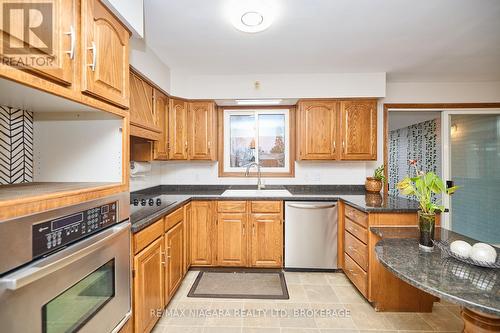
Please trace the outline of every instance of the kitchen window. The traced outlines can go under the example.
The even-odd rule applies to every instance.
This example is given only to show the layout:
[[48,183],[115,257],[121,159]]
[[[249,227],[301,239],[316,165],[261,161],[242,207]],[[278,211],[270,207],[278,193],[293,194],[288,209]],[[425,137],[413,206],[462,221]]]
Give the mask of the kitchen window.
[[[290,119],[293,114],[290,109],[224,109],[223,114],[223,154],[221,176],[244,176],[247,164],[255,162],[260,164],[263,176],[272,177],[293,177],[293,164],[290,132]],[[255,166],[250,169],[252,177],[256,175],[257,169]]]

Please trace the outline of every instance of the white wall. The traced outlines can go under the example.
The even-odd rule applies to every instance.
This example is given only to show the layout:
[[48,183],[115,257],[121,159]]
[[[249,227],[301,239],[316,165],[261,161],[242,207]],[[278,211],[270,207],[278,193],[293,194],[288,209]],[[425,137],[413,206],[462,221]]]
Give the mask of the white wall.
[[[386,73],[363,73],[313,74],[266,74],[244,75],[193,75],[172,70],[172,94],[188,98],[211,99],[258,98],[317,98],[340,97],[384,97],[386,93]],[[260,86],[259,90],[255,88],[254,82],[259,80]]]
[[130,64],[142,74],[168,93],[171,93],[171,79],[170,68],[160,60],[153,50],[148,47],[144,39],[132,38],[130,40]]
[[144,37],[144,5],[143,0],[102,0],[106,5],[131,31],[135,37]]

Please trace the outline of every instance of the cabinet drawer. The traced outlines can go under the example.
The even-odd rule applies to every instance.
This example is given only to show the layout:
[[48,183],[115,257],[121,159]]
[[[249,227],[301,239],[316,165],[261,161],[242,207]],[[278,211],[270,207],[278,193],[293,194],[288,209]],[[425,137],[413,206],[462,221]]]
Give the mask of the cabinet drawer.
[[348,205],[345,205],[345,216],[357,223],[366,228],[368,227],[368,214],[362,212]]
[[153,242],[153,241],[161,236],[164,232],[163,227],[163,218],[157,221],[144,229],[133,235],[134,254],[136,254]]
[[368,267],[368,259],[367,246],[360,241],[348,232],[345,232],[345,251],[350,257],[356,261],[363,270],[367,271]]
[[355,262],[354,260],[349,257],[349,255],[345,255],[344,260],[344,271],[347,276],[351,281],[366,298],[368,294],[367,273],[362,270]]
[[238,213],[242,213],[246,212],[246,201],[221,201],[217,202],[217,211],[220,212]]
[[281,212],[282,202],[280,201],[252,201],[251,204],[251,212],[254,213],[279,213]]
[[354,222],[348,218],[346,218],[345,221],[345,230],[347,231],[364,243],[367,244],[368,234],[368,233],[367,229],[366,229]]
[[165,227],[164,231],[166,232],[167,231],[180,222],[184,219],[184,208],[182,207],[165,217]]

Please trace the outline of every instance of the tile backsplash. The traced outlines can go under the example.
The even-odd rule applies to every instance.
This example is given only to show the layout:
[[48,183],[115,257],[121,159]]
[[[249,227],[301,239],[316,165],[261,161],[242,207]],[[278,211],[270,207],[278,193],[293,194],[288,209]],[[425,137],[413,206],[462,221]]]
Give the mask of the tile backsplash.
[[4,106],[0,106],[0,185],[30,182],[33,181],[33,113],[26,110]]

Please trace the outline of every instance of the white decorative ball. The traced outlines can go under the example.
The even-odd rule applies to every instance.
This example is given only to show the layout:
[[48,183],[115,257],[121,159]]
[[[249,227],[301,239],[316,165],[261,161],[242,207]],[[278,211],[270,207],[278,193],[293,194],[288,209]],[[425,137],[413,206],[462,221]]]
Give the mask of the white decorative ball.
[[478,261],[482,261],[488,263],[495,263],[496,261],[497,253],[495,249],[495,248],[490,245],[483,243],[477,243],[472,246],[471,254],[471,258]]
[[471,252],[472,246],[468,243],[464,241],[460,240],[455,240],[457,241],[453,241],[450,245],[450,249],[455,255],[466,258],[469,258]]

